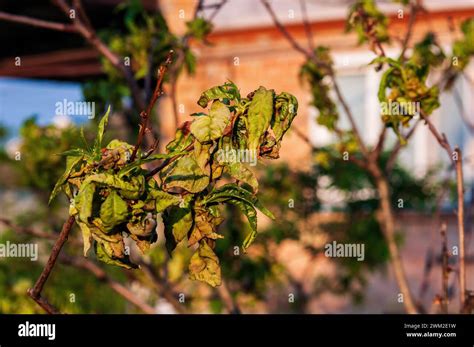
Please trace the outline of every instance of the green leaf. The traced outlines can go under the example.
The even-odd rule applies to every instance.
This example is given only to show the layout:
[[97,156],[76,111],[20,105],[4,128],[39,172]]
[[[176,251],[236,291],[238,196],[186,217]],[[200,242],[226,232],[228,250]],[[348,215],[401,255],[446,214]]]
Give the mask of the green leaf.
[[247,166],[240,162],[226,163],[226,168],[229,174],[234,178],[249,185],[253,188],[254,192],[258,192],[258,181],[254,174]]
[[76,166],[76,165],[82,161],[83,157],[84,156],[68,156],[66,160],[66,169],[62,176],[59,179],[55,185],[49,199],[48,204],[50,204],[59,192],[69,177]]
[[82,184],[87,184],[91,182],[95,182],[98,184],[105,185],[119,190],[120,194],[127,199],[138,199],[143,194],[144,190],[145,180],[144,176],[135,176],[131,177],[129,181],[112,174],[106,173],[102,173],[89,176],[84,180]]
[[257,235],[257,214],[255,208],[251,205],[246,203],[239,199],[230,199],[226,201],[238,207],[241,211],[247,218],[249,222],[251,228],[251,232],[245,239],[242,246],[243,246],[244,253],[255,239]]
[[276,97],[275,104],[275,114],[272,120],[272,128],[277,142],[280,141],[286,132],[288,130],[297,114],[298,107],[298,103],[296,98],[292,95],[286,92],[282,92]]
[[192,255],[189,267],[190,277],[191,280],[197,280],[205,282],[214,287],[221,285],[221,271],[218,258],[209,245],[205,241],[201,241],[198,250]]
[[155,199],[156,203],[156,210],[158,213],[162,213],[165,209],[171,206],[179,204],[181,200],[180,196],[173,195],[158,189],[152,189],[149,194]]
[[171,158],[178,156],[184,155],[188,152],[182,151],[180,152],[174,152],[163,154],[158,154],[152,155],[146,158],[141,159],[137,159],[131,163],[126,165],[119,171],[118,176],[118,177],[122,177],[126,175],[136,168],[146,163],[158,160],[166,159]]
[[110,113],[111,107],[109,106],[105,115],[104,115],[99,123],[98,128],[97,136],[94,145],[94,153],[96,156],[100,154],[100,151],[102,146],[103,136],[105,132],[105,129],[108,123],[108,118]]
[[172,207],[163,214],[163,220],[165,227],[166,247],[170,255],[175,248],[177,244],[183,240],[191,229],[193,224],[193,219],[191,210],[187,208]]
[[202,144],[198,141],[197,140],[194,144],[194,156],[198,165],[203,171],[207,173],[209,171],[206,167],[210,159],[210,155],[211,155],[210,151],[212,146],[212,144]]
[[230,111],[227,106],[219,101],[214,101],[211,107],[210,111],[209,116],[201,116],[195,119],[192,123],[190,128],[193,135],[201,142],[206,142],[217,139],[223,136],[223,133],[225,129],[230,122]]
[[199,166],[195,159],[189,156],[185,156],[172,163],[168,169],[164,173],[164,183],[167,189],[175,187],[183,188],[184,189],[191,193],[197,193],[205,189],[209,183],[209,178],[203,170]]
[[187,34],[192,36],[198,40],[203,40],[212,30],[212,23],[200,17],[198,17],[194,19],[194,20],[186,22],[187,30],[188,28]]
[[261,87],[255,92],[248,110],[248,149],[258,151],[263,137],[269,126],[272,119],[273,111],[273,107],[274,91],[265,89],[264,87]]
[[223,85],[213,87],[203,92],[199,100],[198,99],[198,103],[202,108],[206,107],[210,101],[217,100],[224,100],[224,99],[240,101],[240,93],[237,87],[233,82],[229,81]]
[[217,203],[221,202],[225,202],[230,199],[239,199],[246,203],[254,206],[258,209],[268,217],[274,220],[275,218],[273,214],[261,204],[261,202],[252,193],[241,187],[235,184],[227,184],[223,186],[216,189],[205,199],[204,204]]
[[100,210],[100,217],[103,223],[104,228],[108,231],[112,230],[115,226],[124,222],[127,220],[129,215],[128,210],[128,206],[126,202],[121,198],[115,190],[110,190],[109,194],[105,200],[102,204]]
[[110,244],[104,243],[95,242],[94,245],[96,255],[98,260],[107,264],[122,267],[128,269],[132,269],[139,268],[135,264],[131,263],[128,256],[124,255],[123,257],[115,257],[109,253],[111,253],[110,248]]
[[78,214],[79,220],[87,224],[89,219],[92,215],[92,210],[93,200],[95,192],[96,187],[94,183],[90,182],[85,184],[83,183],[79,191],[74,200],[74,205],[77,210]]
[[182,151],[186,148],[193,143],[193,137],[189,136],[189,132],[182,131],[184,130],[182,129],[178,129],[175,134],[175,136],[174,140],[168,143],[166,147],[167,151],[170,152],[178,152]]

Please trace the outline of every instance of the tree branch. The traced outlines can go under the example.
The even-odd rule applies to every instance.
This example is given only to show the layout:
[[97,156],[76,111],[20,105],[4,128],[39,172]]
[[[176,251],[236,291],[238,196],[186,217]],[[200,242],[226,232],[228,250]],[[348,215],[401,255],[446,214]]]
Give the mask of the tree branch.
[[300,8],[302,13],[302,17],[305,30],[308,42],[308,47],[311,52],[315,51],[314,50],[313,35],[310,23],[309,24],[308,14],[306,6],[306,0],[299,0],[300,4]]
[[57,240],[54,245],[49,258],[43,270],[35,284],[34,287],[28,290],[28,295],[40,305],[47,313],[52,314],[56,314],[60,312],[50,304],[45,299],[41,297],[41,293],[46,282],[55,264],[59,254],[67,239],[74,223],[76,219],[71,215],[64,224],[61,232]]
[[447,230],[446,223],[442,223],[440,231],[442,247],[441,246],[442,268],[442,276],[441,280],[442,284],[441,305],[441,312],[447,315],[448,311],[449,299],[448,295],[449,279],[449,256],[447,239],[446,228]]
[[413,32],[415,21],[416,23],[417,12],[422,8],[421,1],[417,0],[421,3],[415,3],[411,2],[410,5],[410,16],[409,18],[407,30],[404,38],[402,44],[402,50],[400,54],[400,59],[405,59],[405,53],[408,47],[409,42],[411,38]]
[[299,44],[280,22],[277,17],[273,9],[267,0],[260,0],[271,17],[275,25],[285,37],[294,49],[298,51],[304,55],[307,59],[312,59],[313,55],[313,54],[309,52]]
[[151,100],[148,104],[147,108],[140,113],[141,121],[138,137],[130,159],[131,162],[136,158],[136,154],[142,143],[145,133],[151,130],[150,128],[149,121],[150,115],[155,104],[158,99],[163,93],[162,84],[163,86],[164,76],[168,67],[172,61],[173,50],[170,50],[166,59],[164,63],[160,65],[158,70],[157,81]]
[[53,30],[64,32],[77,32],[77,29],[73,25],[42,20],[30,17],[18,15],[11,14],[0,11],[0,20],[22,24]]
[[466,304],[466,280],[465,257],[465,236],[464,213],[464,186],[463,179],[462,156],[461,150],[457,147],[453,150],[446,137],[445,134],[440,134],[432,122],[425,114],[421,113],[422,117],[427,125],[430,131],[441,147],[445,149],[451,162],[455,166],[456,170],[457,198],[458,212],[457,210],[458,226],[459,254],[459,287],[460,305],[462,311]]
[[459,148],[455,148],[455,153],[457,153],[457,160],[455,161],[456,173],[457,195],[457,199],[458,209],[457,213],[458,221],[458,228],[459,250],[459,290],[461,310],[465,307],[466,301],[466,277],[465,254],[465,236],[464,213],[464,185],[463,178],[462,157],[462,153]]
[[227,310],[229,314],[240,314],[242,313],[240,308],[238,304],[232,295],[225,280],[222,280],[222,282],[221,286],[217,287],[217,291]]

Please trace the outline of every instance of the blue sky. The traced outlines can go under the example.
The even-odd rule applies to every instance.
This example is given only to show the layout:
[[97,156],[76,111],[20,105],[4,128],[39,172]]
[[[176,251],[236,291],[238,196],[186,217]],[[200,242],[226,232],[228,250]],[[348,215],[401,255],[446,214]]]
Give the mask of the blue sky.
[[43,125],[51,122],[55,114],[55,104],[65,99],[75,102],[83,100],[82,92],[79,83],[68,82],[46,81],[26,79],[6,78],[0,78],[0,124],[9,128],[9,137],[15,137],[19,128],[25,119],[35,115],[37,116],[38,123]]

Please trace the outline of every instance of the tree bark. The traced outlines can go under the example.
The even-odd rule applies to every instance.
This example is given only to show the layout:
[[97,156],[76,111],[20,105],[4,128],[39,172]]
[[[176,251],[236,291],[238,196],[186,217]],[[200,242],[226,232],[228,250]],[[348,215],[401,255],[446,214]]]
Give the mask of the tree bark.
[[400,291],[403,296],[403,302],[406,312],[410,314],[414,314],[418,313],[418,310],[409,287],[398,246],[395,239],[395,220],[393,211],[391,205],[391,194],[387,178],[383,174],[379,168],[374,165],[370,167],[370,169],[374,177],[380,200],[380,208],[378,216],[380,224],[381,224],[390,254],[390,259],[397,283],[399,287]]

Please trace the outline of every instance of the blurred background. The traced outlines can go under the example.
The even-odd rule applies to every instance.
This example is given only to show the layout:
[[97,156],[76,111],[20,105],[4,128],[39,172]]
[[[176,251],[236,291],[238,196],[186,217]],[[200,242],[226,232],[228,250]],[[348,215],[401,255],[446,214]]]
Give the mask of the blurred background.
[[[281,148],[280,159],[257,166],[261,199],[278,218],[275,222],[259,218],[259,236],[247,255],[236,255],[233,247],[240,244],[248,228],[237,210],[228,209],[226,222],[219,228],[225,239],[217,241],[217,252],[222,262],[224,287],[216,289],[188,280],[186,268],[191,252],[182,245],[170,259],[163,246],[163,235],[146,257],[148,266],[140,270],[122,270],[99,264],[93,259],[82,259],[80,237],[72,239],[44,291],[52,303],[69,313],[226,313],[399,313],[405,311],[397,298],[399,291],[388,262],[388,252],[376,215],[378,200],[368,176],[351,163],[322,162],[315,149],[331,145],[337,139],[315,120],[318,111],[312,104],[311,90],[299,74],[306,57],[292,47],[261,2],[253,0],[204,1],[198,15],[212,24],[212,29],[195,23],[197,0],[145,0],[139,1],[83,0],[84,9],[98,36],[120,55],[130,58],[139,86],[146,92],[153,79],[148,77],[171,47],[178,52],[178,59],[167,80],[153,120],[163,146],[173,137],[176,126],[201,109],[196,103],[202,91],[231,79],[244,95],[261,86],[294,94],[299,102],[299,113]],[[0,14],[0,199],[0,241],[39,243],[39,260],[0,258],[0,313],[30,313],[42,311],[24,294],[38,276],[67,214],[65,197],[48,206],[48,195],[64,168],[64,159],[56,154],[80,143],[78,132],[82,125],[87,138],[93,139],[98,118],[110,104],[113,112],[109,135],[132,142],[137,134],[138,114],[125,82],[88,42],[79,35],[5,21]],[[447,222],[449,247],[457,245],[454,180],[446,155],[424,126],[419,126],[409,144],[403,149],[390,179],[402,258],[414,298],[430,312],[440,311],[435,298],[441,293],[441,256],[440,221]],[[349,1],[309,0],[304,1],[272,0],[271,5],[280,22],[300,45],[308,46],[308,27],[315,45],[330,47],[340,88],[354,113],[364,140],[374,146],[382,124],[377,93],[381,75],[368,65],[375,56],[366,46],[358,46],[356,34],[345,32]],[[474,209],[474,100],[474,64],[469,65],[450,91],[442,95],[441,106],[432,116],[433,121],[464,154],[468,287],[474,288],[472,221]],[[474,0],[425,0],[413,28],[412,41],[419,42],[429,31],[435,33],[442,48],[450,51],[462,21],[474,15]],[[66,23],[65,15],[48,1],[0,1],[1,12]],[[329,258],[324,255],[324,245],[333,241],[365,244],[365,261],[352,258]],[[380,0],[379,7],[389,17],[389,32],[402,40],[410,20],[407,12],[400,14],[401,5]],[[58,110],[58,103],[94,102],[96,117]],[[456,310],[457,272],[450,274],[449,292]],[[396,41],[385,48],[388,56],[400,54],[400,44]],[[387,149],[394,145],[397,137],[390,133]],[[342,119],[341,128],[350,126]]]

